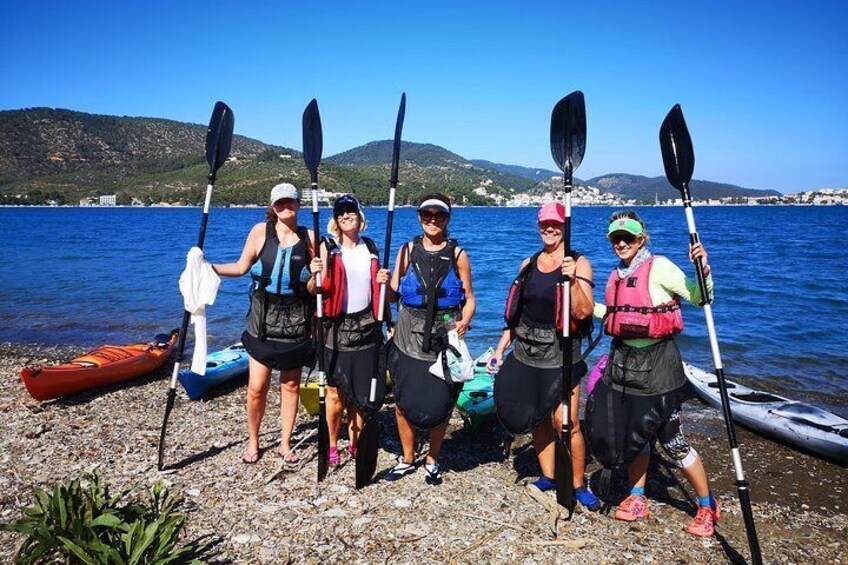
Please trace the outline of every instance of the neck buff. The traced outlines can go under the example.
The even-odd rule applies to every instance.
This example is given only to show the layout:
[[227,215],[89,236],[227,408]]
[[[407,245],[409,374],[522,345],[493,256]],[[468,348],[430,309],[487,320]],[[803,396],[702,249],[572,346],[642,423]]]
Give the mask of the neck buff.
[[619,278],[624,279],[634,272],[638,266],[652,257],[651,253],[646,247],[642,247],[632,260],[629,266],[626,266],[622,260],[616,268]]

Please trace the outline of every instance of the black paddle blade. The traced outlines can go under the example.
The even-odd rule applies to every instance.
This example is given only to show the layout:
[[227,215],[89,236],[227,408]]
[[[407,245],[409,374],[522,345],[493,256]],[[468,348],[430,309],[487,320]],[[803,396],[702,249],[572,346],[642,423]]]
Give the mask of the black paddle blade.
[[551,149],[552,155],[559,168],[565,173],[572,173],[580,166],[585,152],[586,140],[586,115],[584,94],[580,91],[575,91],[562,99],[556,104],[552,112],[551,121]]
[[390,181],[392,186],[396,186],[398,181],[398,173],[402,132],[403,124],[405,116],[406,96],[403,92],[401,99],[400,105],[397,117],[395,130]]
[[380,440],[380,426],[376,414],[372,414],[367,419],[364,424],[357,441],[356,448],[356,481],[355,485],[357,490],[362,488],[369,484],[373,477],[376,470],[378,453]]
[[158,450],[157,470],[162,471],[164,468],[165,440],[168,420],[171,412],[174,408],[176,393],[175,389],[169,388],[166,402],[166,406],[161,429]]
[[566,447],[560,435],[555,433],[555,465],[556,495],[557,503],[568,510],[569,517],[573,514],[576,504],[576,500],[573,485],[573,470],[570,452]]
[[329,435],[325,401],[322,399],[319,406],[318,437],[318,481],[322,482],[327,475],[329,467]]
[[209,166],[209,178],[214,182],[217,171],[226,161],[230,152],[234,126],[234,116],[232,111],[225,103],[218,101],[215,105],[208,127],[205,146],[206,152],[206,159]]
[[692,178],[694,167],[694,151],[690,135],[680,105],[676,104],[669,112],[663,122],[659,132],[660,144],[666,176],[670,183],[676,188],[682,192]]
[[322,128],[317,100],[313,99],[307,106],[303,115],[303,150],[305,163],[307,168],[310,173],[312,183],[317,183],[318,167],[322,158],[323,140]]

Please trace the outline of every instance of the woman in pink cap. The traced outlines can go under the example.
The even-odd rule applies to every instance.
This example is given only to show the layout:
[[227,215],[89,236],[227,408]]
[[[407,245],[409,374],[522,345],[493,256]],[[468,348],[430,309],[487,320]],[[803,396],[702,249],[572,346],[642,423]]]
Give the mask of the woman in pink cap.
[[[569,281],[571,310],[569,318],[573,350],[572,389],[570,406],[573,483],[578,501],[591,511],[600,508],[600,502],[587,488],[585,482],[585,445],[578,420],[579,380],[588,371],[581,350],[581,338],[586,336],[594,305],[592,296],[593,280],[592,267],[585,256],[573,249],[566,257],[563,244],[564,206],[554,202],[543,205],[537,217],[542,249],[523,261],[507,299],[504,331],[490,362],[490,370],[500,367],[494,386],[494,398],[499,420],[509,433],[517,435],[531,431],[542,474],[533,484],[543,491],[554,489],[556,485],[554,478],[555,458],[554,429],[562,429],[560,405],[562,389],[562,362],[563,354],[561,289],[559,285],[564,276]],[[514,340],[513,351],[504,358],[504,353]]]

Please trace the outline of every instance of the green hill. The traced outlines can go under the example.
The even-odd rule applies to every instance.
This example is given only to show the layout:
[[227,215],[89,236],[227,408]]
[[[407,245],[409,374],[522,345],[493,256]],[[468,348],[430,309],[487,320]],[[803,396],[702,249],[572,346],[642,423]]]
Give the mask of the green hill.
[[[0,112],[0,204],[40,204],[52,199],[60,203],[77,203],[80,198],[117,193],[119,203],[128,203],[135,198],[147,203],[201,204],[204,197],[207,167],[203,156],[206,126],[153,118],[106,116],[59,109],[38,108]],[[555,183],[548,171],[470,160],[433,144],[402,142],[397,203],[413,205],[424,191],[446,191],[458,204],[481,205],[492,204],[495,197],[551,189]],[[270,187],[282,181],[307,189],[309,180],[300,152],[235,135],[230,160],[220,169],[213,204],[264,204]],[[320,187],[333,192],[354,192],[367,204],[386,204],[392,144],[389,140],[375,141],[324,159],[320,171]],[[664,199],[677,195],[664,179],[618,174],[601,176],[584,182],[605,192],[651,202],[655,194]],[[721,184],[693,180],[692,191],[697,198],[728,196],[779,194],[774,191],[759,191]],[[547,175],[547,179],[535,183],[533,175]]]

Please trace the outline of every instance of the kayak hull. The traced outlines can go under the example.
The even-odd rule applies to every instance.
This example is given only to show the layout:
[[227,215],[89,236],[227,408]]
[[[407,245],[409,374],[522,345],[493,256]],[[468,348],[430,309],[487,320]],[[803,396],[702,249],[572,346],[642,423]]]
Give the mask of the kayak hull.
[[21,376],[26,389],[34,399],[41,401],[64,397],[84,391],[125,381],[151,373],[165,363],[172,353],[178,336],[174,332],[167,343],[154,342],[121,346],[104,346],[64,364],[44,367],[40,366],[26,367],[21,370]]
[[249,357],[243,345],[239,342],[219,351],[211,352],[207,358],[207,367],[204,375],[200,375],[188,369],[181,370],[179,374],[178,379],[191,400],[197,400],[203,397],[209,390],[246,373],[249,367]]
[[[848,420],[823,409],[767,392],[754,390],[727,379],[728,392],[734,421],[764,436],[801,450],[812,453],[842,465],[848,465]],[[721,411],[721,400],[715,375],[688,364],[684,364],[687,377],[703,400]]]

